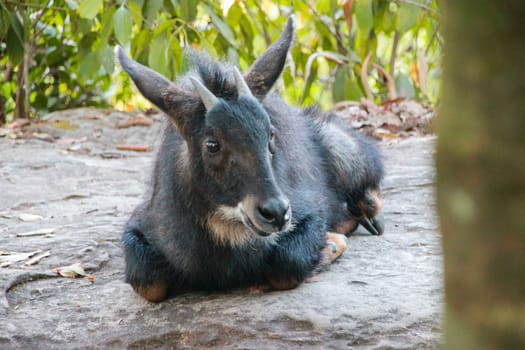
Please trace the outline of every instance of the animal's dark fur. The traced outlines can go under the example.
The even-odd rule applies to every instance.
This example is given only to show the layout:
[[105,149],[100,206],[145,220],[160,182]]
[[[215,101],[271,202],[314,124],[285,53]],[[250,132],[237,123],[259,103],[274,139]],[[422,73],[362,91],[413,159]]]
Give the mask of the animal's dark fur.
[[[174,84],[117,52],[122,65],[145,96],[166,112],[172,122],[166,125],[154,169],[152,187],[145,201],[135,210],[126,227],[123,237],[126,262],[126,280],[137,290],[154,285],[160,281],[167,282],[171,293],[189,289],[219,289],[264,284],[293,286],[307,278],[320,265],[327,231],[335,231],[344,222],[357,222],[363,217],[373,218],[377,212],[370,193],[378,190],[383,174],[383,168],[377,150],[370,141],[354,132],[335,115],[324,113],[314,108],[303,110],[290,106],[268,91],[281,73],[293,34],[293,21],[290,20],[285,33],[254,65],[245,78],[258,101],[251,97],[239,97],[232,68],[212,60],[205,55],[193,55],[194,70]],[[251,205],[257,208],[271,200],[289,201],[292,215],[291,224],[282,231],[249,228],[238,218],[239,210]],[[207,112],[188,77],[198,78],[221,101]],[[204,146],[209,137],[220,140],[221,151],[211,155]],[[255,216],[264,221],[265,214],[259,209]],[[276,140],[270,141],[269,130],[274,130]],[[273,155],[267,149],[273,141]]]

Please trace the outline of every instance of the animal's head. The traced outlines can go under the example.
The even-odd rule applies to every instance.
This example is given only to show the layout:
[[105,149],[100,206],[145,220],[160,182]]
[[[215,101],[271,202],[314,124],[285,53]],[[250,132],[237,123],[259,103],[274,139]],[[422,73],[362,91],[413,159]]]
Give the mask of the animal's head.
[[[143,95],[168,115],[179,132],[185,139],[187,147],[187,171],[191,173],[192,188],[198,191],[198,195],[211,204],[213,211],[208,219],[212,221],[219,240],[228,241],[235,244],[245,239],[238,234],[239,228],[259,236],[266,236],[289,229],[291,221],[290,202],[282,192],[276,180],[274,166],[281,156],[279,136],[261,102],[282,72],[294,33],[294,20],[291,16],[281,37],[260,56],[244,76],[235,68],[229,68],[217,63],[208,61],[197,63],[197,71],[189,74],[176,84],[154,71],[128,58],[118,47],[115,52],[121,64]],[[226,237],[231,234],[237,237]]]

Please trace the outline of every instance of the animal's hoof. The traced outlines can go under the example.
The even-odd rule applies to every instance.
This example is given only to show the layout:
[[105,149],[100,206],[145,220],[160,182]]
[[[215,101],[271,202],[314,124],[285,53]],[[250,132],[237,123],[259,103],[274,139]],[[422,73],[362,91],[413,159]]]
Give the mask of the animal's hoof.
[[323,249],[323,256],[326,263],[331,263],[335,260],[340,256],[341,256],[346,249],[348,243],[348,239],[345,235],[336,233],[327,233],[326,245]]
[[373,235],[381,235],[384,231],[384,223],[382,215],[380,212],[382,208],[382,204],[378,190],[367,190],[365,196],[356,202],[348,201],[348,209],[351,215],[356,218],[357,223],[362,226]]
[[328,241],[326,246],[330,251],[331,254],[335,254],[337,252],[337,248],[338,248],[336,243],[331,241]]
[[382,214],[381,213],[376,216],[372,218],[365,217],[360,220],[359,223],[368,231],[372,234],[375,235],[382,235],[384,231],[384,219]]
[[294,278],[282,278],[268,277],[268,282],[270,286],[273,290],[287,290],[295,288],[300,284],[300,282]]
[[152,302],[158,302],[162,301],[166,299],[168,295],[168,284],[164,281],[158,281],[148,286],[140,286],[132,285],[136,293],[140,295],[145,299]]

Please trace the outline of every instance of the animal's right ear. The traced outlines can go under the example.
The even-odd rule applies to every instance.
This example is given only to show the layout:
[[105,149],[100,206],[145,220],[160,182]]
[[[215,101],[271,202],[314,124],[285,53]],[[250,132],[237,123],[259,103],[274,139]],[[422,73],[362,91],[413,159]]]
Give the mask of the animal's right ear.
[[277,41],[272,44],[253,64],[249,71],[245,76],[246,81],[251,90],[259,99],[263,99],[270,90],[283,71],[287,55],[294,37],[295,27],[295,19],[293,15],[289,17],[289,18],[285,29]]
[[115,49],[115,53],[124,71],[131,77],[141,94],[169,116],[171,117],[174,123],[181,132],[184,127],[184,116],[181,112],[188,112],[181,108],[176,108],[185,101],[184,105],[188,108],[198,104],[199,100],[192,93],[180,88],[163,76],[155,71],[135,61],[124,54],[121,48],[118,45]]

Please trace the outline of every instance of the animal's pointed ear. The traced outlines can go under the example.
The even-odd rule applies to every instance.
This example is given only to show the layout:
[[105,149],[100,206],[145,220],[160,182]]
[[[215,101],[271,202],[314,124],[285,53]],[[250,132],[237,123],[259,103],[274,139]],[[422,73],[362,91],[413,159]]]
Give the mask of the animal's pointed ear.
[[166,100],[167,96],[172,94],[177,91],[183,92],[177,86],[160,74],[153,70],[133,60],[126,55],[119,46],[116,46],[115,53],[124,71],[131,77],[141,94],[145,97],[161,110],[169,114],[169,104]]
[[289,18],[285,29],[277,41],[272,44],[254,63],[245,77],[247,83],[254,95],[261,99],[268,93],[282,72],[284,67],[287,55],[294,37],[295,27],[295,19],[293,15],[289,17]]
[[191,123],[195,122],[195,118],[191,118],[196,114],[202,114],[203,105],[198,96],[187,90],[180,88],[160,74],[149,68],[138,63],[125,55],[118,45],[115,49],[116,55],[121,65],[126,72],[132,79],[141,93],[145,97],[161,110],[169,116],[173,124],[184,137],[190,137],[192,128]]

